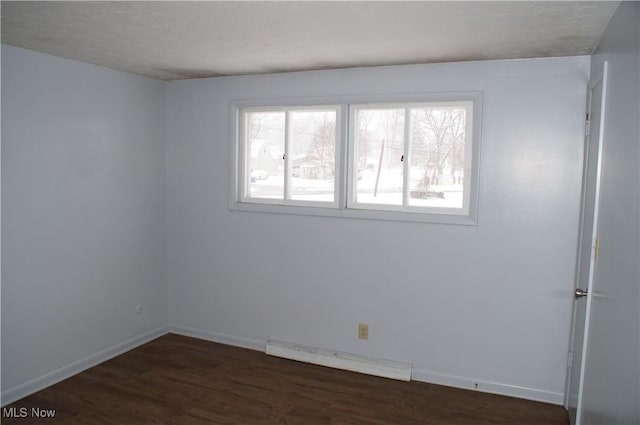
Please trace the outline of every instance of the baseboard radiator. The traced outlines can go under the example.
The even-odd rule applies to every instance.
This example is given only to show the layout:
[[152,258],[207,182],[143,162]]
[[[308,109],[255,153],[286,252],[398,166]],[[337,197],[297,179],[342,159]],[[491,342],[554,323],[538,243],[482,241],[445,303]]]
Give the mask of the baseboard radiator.
[[339,352],[321,348],[288,342],[273,340],[268,340],[266,346],[266,354],[278,357],[340,369],[404,381],[411,381],[412,364],[403,362],[368,357],[354,354]]

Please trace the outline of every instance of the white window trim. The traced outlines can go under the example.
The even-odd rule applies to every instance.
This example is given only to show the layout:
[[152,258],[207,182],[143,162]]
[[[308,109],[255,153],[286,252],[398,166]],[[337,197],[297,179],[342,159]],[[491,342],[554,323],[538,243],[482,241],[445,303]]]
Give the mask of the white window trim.
[[[228,208],[234,211],[338,217],[356,219],[366,219],[464,225],[478,225],[479,184],[482,137],[482,103],[483,93],[479,91],[460,92],[360,95],[313,97],[247,99],[230,100],[229,105],[229,134],[230,138],[229,159],[229,191]],[[419,207],[419,213],[409,206],[403,210],[383,210],[383,205],[371,204],[370,209],[362,208],[366,204],[360,204],[356,209],[352,203],[347,209],[349,184],[348,177],[353,176],[352,161],[349,161],[353,146],[350,128],[353,124],[350,115],[349,107],[375,104],[387,106],[394,103],[406,107],[411,104],[458,103],[467,101],[472,103],[471,142],[467,147],[471,152],[471,168],[469,173],[465,172],[465,191],[468,191],[468,210],[437,208],[438,213],[426,212],[424,207]],[[290,201],[284,204],[280,199],[269,202],[256,202],[256,198],[250,198],[251,202],[242,199],[240,172],[244,172],[243,167],[243,150],[244,142],[241,127],[241,110],[306,109],[338,106],[336,125],[337,137],[336,168],[336,203],[330,203],[307,201]]]

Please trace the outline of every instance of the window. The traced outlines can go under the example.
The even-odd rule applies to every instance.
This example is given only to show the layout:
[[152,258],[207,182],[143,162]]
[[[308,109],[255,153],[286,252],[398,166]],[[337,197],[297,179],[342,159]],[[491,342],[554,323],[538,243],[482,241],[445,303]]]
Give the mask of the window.
[[465,224],[476,224],[481,98],[479,93],[457,93],[452,94],[397,96],[389,100],[362,96],[350,98],[317,99],[309,106],[299,106],[307,102],[292,100],[282,101],[281,106],[269,106],[268,101],[232,102],[232,159],[235,166],[232,172],[231,209],[366,218]]
[[357,105],[351,107],[351,119],[353,126],[351,133],[353,151],[351,157],[353,161],[348,206],[354,208],[454,214],[467,214],[469,205],[469,179],[472,158],[471,141],[472,102],[443,102],[409,105]]
[[337,112],[337,107],[310,108],[247,109],[243,111],[242,124],[244,139],[244,164],[242,202],[270,203],[292,205],[336,206]]

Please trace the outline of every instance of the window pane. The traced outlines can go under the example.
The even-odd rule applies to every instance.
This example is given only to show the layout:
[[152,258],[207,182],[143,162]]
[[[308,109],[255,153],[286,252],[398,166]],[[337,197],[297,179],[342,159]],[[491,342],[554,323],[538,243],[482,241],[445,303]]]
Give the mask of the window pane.
[[290,190],[291,200],[335,202],[336,132],[336,110],[327,111],[291,111],[290,116],[290,130],[289,143],[291,155],[289,162],[291,169]]
[[436,107],[432,108],[411,109],[411,143],[409,205],[413,206],[432,207],[463,208],[463,190],[465,167],[465,138],[466,117],[464,108],[446,107]]
[[246,154],[247,158],[246,168],[247,172],[247,190],[246,197],[280,199],[284,199],[284,166],[285,112],[246,112],[245,117],[245,131],[247,142]]
[[355,132],[354,136],[357,162],[353,165],[356,175],[356,203],[396,205],[401,206],[403,202],[403,164],[401,160],[404,153],[404,109],[360,109],[355,111]]

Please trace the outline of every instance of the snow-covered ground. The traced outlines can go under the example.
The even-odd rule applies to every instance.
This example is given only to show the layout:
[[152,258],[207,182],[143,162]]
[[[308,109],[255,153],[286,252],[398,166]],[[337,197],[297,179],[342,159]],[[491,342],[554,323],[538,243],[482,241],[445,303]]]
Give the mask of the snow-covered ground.
[[[376,196],[374,196],[376,173],[372,170],[367,170],[361,173],[361,179],[356,182],[357,202],[367,204],[402,205],[402,188],[403,182],[402,169],[388,169],[381,172]],[[319,201],[332,202],[334,198],[334,180],[307,179],[292,177],[291,182],[291,195],[294,200]],[[429,192],[443,192],[444,198],[433,196],[425,198],[409,198],[409,206],[459,208],[463,207],[463,185],[433,185],[429,187]],[[270,176],[263,180],[258,180],[250,184],[251,196],[257,198],[282,199],[284,190],[284,175]],[[412,190],[416,190],[420,187],[418,179],[413,179],[410,186]]]

